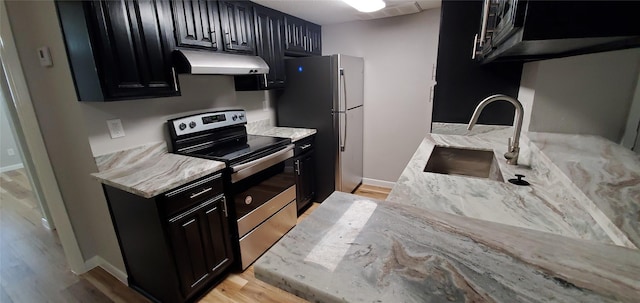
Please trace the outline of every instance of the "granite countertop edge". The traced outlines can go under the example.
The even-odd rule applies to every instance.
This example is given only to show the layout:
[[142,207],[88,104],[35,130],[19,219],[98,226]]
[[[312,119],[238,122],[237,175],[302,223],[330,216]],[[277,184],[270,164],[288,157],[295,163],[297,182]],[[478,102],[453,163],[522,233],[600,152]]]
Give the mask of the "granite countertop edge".
[[[158,149],[158,145],[153,144],[95,157],[100,171],[89,175],[102,183],[145,198],[150,198],[200,178],[219,171],[226,167],[223,162],[174,154]],[[144,155],[151,149],[160,151],[150,155]],[[109,160],[109,165],[104,165],[105,159]]]
[[248,134],[255,135],[259,135],[277,137],[283,137],[291,139],[292,143],[303,139],[316,134],[318,130],[314,129],[305,128],[289,127],[267,126],[262,126],[260,127],[248,128],[247,130]]

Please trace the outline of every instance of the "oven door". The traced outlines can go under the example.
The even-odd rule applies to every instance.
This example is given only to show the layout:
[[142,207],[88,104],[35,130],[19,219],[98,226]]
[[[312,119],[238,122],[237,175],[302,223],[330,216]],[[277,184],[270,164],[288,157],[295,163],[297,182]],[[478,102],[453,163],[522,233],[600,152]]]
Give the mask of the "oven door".
[[253,161],[231,167],[231,194],[237,221],[237,229],[239,242],[241,266],[244,270],[296,224],[297,216],[295,200],[296,196],[295,175],[291,170],[285,169],[285,161],[293,157],[293,144],[285,149]]

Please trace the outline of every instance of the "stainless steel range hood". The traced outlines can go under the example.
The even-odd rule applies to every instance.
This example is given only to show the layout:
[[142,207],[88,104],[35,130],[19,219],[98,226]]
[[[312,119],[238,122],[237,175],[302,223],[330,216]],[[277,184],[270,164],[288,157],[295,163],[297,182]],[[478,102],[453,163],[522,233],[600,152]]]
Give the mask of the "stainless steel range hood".
[[180,49],[173,52],[174,65],[179,73],[201,74],[222,75],[242,75],[265,74],[269,73],[269,67],[263,59],[257,56],[228,54],[229,53],[220,53],[209,51],[185,50]]

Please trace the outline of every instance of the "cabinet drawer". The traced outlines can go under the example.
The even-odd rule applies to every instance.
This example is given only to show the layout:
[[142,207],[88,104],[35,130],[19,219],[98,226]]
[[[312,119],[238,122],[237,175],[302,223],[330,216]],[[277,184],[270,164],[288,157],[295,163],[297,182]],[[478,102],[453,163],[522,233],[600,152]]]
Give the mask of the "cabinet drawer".
[[217,173],[192,182],[168,192],[163,195],[164,200],[162,206],[166,215],[170,216],[191,206],[195,203],[223,194],[223,186],[222,173]]
[[314,136],[309,136],[311,137],[304,138],[299,140],[295,142],[295,146],[294,155],[297,156],[307,152],[313,150],[314,144]]

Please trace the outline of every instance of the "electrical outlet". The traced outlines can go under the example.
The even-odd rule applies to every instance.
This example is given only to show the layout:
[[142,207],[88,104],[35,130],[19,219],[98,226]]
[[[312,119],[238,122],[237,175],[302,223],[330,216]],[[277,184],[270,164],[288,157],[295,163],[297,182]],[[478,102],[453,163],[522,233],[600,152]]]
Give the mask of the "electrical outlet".
[[125,136],[125,133],[120,119],[114,119],[110,120],[107,120],[107,125],[112,139],[123,137]]
[[15,152],[13,148],[9,148],[8,150],[7,148],[7,154],[10,156],[14,156],[15,154]]

